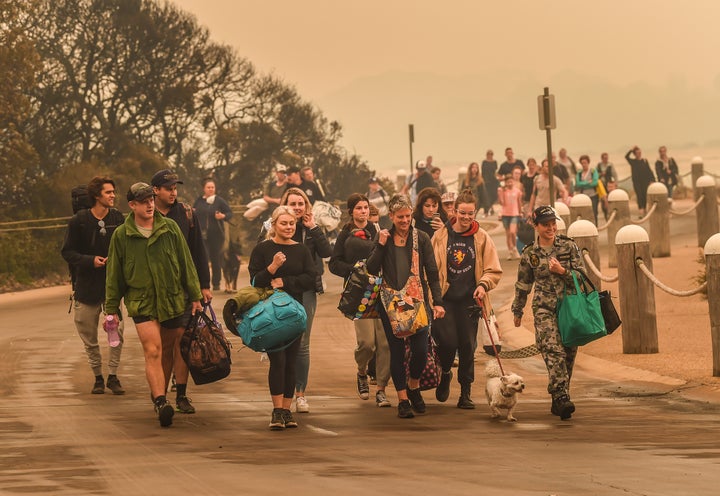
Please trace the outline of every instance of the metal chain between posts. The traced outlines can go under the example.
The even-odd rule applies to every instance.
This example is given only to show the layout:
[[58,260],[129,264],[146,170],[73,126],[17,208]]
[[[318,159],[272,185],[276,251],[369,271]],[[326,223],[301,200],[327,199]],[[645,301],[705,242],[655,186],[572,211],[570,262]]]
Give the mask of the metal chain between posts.
[[596,230],[601,231],[608,229],[609,225],[613,222],[617,214],[617,209],[614,209],[610,216],[607,220],[606,223],[602,226],[598,226]]
[[630,221],[634,224],[638,225],[643,223],[647,221],[654,212],[657,207],[657,202],[654,202],[652,206],[644,217],[636,221]]
[[690,290],[682,291],[675,290],[667,286],[657,279],[647,267],[642,259],[638,258],[635,263],[648,278],[656,286],[670,295],[682,297],[690,296],[698,293],[704,290],[707,286],[707,282],[705,282],[696,288]]
[[692,212],[693,211],[704,201],[705,196],[703,193],[698,199],[688,210],[682,211],[676,211],[672,209],[669,210],[672,215],[680,216],[685,215]]
[[603,281],[606,282],[614,282],[618,280],[619,276],[617,273],[615,276],[603,276],[599,270],[594,264],[587,250],[583,250],[583,256],[585,261],[587,265],[593,273]]

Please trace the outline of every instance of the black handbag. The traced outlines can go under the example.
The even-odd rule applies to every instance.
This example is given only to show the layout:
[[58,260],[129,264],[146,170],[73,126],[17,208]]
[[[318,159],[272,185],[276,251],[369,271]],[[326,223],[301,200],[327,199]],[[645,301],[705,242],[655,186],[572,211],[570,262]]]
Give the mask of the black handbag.
[[382,281],[382,277],[369,274],[364,260],[360,260],[354,266],[350,275],[347,279],[341,295],[338,307],[342,314],[349,319],[354,320],[370,318],[380,318],[375,305],[378,305],[380,285]]
[[601,311],[605,324],[607,334],[611,334],[620,326],[622,322],[612,301],[610,292],[606,290],[599,292],[599,298]]
[[196,385],[211,383],[227,377],[230,373],[231,367],[231,356],[230,345],[221,326],[217,321],[213,309],[208,305],[212,315],[212,319],[203,311],[194,313],[181,339],[180,348],[181,354]]

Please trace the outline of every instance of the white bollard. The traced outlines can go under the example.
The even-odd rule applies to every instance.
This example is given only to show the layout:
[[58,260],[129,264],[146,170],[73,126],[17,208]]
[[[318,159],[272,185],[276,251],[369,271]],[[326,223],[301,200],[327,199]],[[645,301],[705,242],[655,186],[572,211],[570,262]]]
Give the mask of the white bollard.
[[709,312],[711,331],[713,359],[713,376],[720,377],[720,232],[710,237],[705,244],[704,249],[706,268],[707,294],[709,306]]
[[648,206],[656,203],[656,207],[649,220],[649,230],[651,254],[653,258],[668,257],[671,255],[670,236],[670,206],[668,200],[668,190],[666,184],[659,182],[654,182],[649,185],[647,190]]
[[592,205],[592,201],[590,197],[584,194],[576,194],[571,198],[569,208],[571,224],[580,219],[586,220],[595,223],[595,217]]
[[699,204],[696,212],[698,239],[698,246],[703,247],[708,239],[720,230],[720,224],[718,215],[717,192],[714,177],[707,175],[699,177],[695,185],[695,191],[698,192],[698,198],[704,194],[704,201]]
[[565,203],[561,202],[555,202],[553,206],[557,216],[561,218],[566,226],[569,226],[572,222],[569,208]]
[[650,253],[648,233],[641,227],[634,225],[628,225],[618,231],[615,241],[618,257],[618,283],[621,314],[623,322],[622,332],[623,346],[623,354],[635,354],[658,353],[657,321],[654,292],[654,285],[636,265],[636,259],[641,258],[647,267],[652,271],[652,259]]
[[[576,221],[571,224],[567,231],[568,237],[573,238],[582,254],[583,250],[587,250],[594,265],[600,269],[600,259],[598,239],[598,232],[596,226],[588,220],[581,219]],[[599,292],[601,289],[602,280],[592,271],[588,268],[584,271]]]
[[608,266],[611,268],[617,268],[617,250],[615,244],[615,239],[618,231],[625,226],[631,224],[630,215],[629,197],[626,191],[620,189],[616,189],[608,193],[608,208],[609,214],[616,213],[613,221],[609,223],[607,230],[608,242]]
[[693,197],[695,202],[699,197],[699,193],[696,186],[697,180],[704,175],[704,166],[702,157],[698,156],[692,157],[691,166],[691,178],[693,190]]

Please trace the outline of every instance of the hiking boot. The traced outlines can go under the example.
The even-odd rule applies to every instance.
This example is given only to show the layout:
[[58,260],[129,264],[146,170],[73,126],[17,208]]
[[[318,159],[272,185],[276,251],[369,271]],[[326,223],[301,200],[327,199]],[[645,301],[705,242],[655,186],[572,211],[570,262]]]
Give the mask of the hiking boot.
[[270,430],[284,430],[286,426],[285,427],[285,422],[283,416],[283,409],[277,408],[272,411],[271,421],[269,425]]
[[376,403],[377,407],[391,407],[391,403],[390,402],[387,398],[385,392],[382,390],[378,390],[376,393]]
[[398,405],[398,418],[413,418],[414,416],[411,405],[409,400],[401,400]]
[[105,382],[102,376],[98,376],[91,391],[91,394],[104,394],[105,392]]
[[461,393],[457,405],[458,408],[465,409],[475,409],[475,405],[470,396],[471,392],[471,384],[461,384]]
[[451,382],[453,375],[452,370],[447,372],[442,372],[439,384],[436,389],[435,394],[437,401],[442,402],[446,402],[449,396]]
[[408,397],[414,411],[419,414],[424,414],[426,411],[426,406],[421,394],[420,388],[414,389],[407,388]]
[[561,420],[565,420],[570,419],[575,410],[575,406],[570,399],[568,395],[563,395],[552,399],[551,413],[554,415],[559,416]]
[[296,412],[301,413],[309,413],[309,405],[305,396],[297,396],[296,399]]
[[192,404],[190,399],[186,396],[179,396],[176,400],[176,411],[180,413],[187,414],[194,414],[196,411]]
[[357,376],[357,387],[358,393],[361,399],[366,400],[369,398],[369,388],[368,379],[367,375],[362,375],[358,373]]
[[162,427],[169,427],[172,423],[172,419],[174,415],[174,409],[170,403],[166,401],[160,403],[156,403],[155,410],[158,415],[159,422]]
[[286,428],[297,428],[298,424],[295,420],[290,410],[288,409],[283,409],[282,412],[282,417],[284,424]]
[[125,394],[125,391],[116,375],[109,375],[107,381],[107,388],[111,390],[114,395],[121,395]]

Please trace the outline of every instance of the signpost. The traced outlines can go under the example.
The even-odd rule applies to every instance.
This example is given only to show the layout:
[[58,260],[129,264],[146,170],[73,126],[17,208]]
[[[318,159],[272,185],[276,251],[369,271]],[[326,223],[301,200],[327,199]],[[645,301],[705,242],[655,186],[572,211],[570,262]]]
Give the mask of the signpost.
[[414,126],[413,124],[409,124],[409,139],[410,161],[410,174],[414,173],[413,154],[414,132]]
[[554,181],[554,164],[552,158],[552,153],[551,130],[556,128],[555,105],[554,95],[549,94],[549,88],[545,86],[543,95],[538,96],[537,100],[538,104],[538,110],[539,126],[540,130],[545,130],[546,134],[547,148],[547,156],[549,171],[548,182],[549,180],[549,190],[550,206],[553,206],[555,202]]

